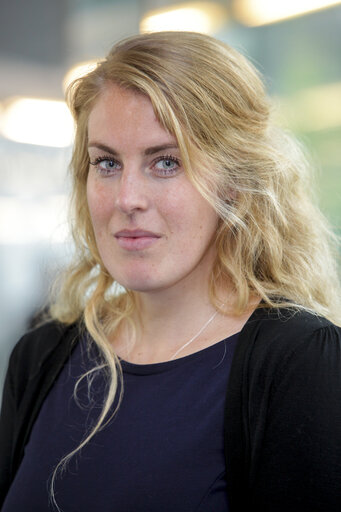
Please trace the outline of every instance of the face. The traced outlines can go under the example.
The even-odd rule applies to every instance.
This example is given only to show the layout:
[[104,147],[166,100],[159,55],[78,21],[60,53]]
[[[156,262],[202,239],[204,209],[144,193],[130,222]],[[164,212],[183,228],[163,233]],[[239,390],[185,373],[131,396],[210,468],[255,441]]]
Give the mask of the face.
[[191,286],[208,281],[215,253],[212,241],[218,221],[216,213],[188,179],[184,171],[176,139],[159,124],[149,99],[142,94],[125,90],[115,85],[108,85],[99,98],[90,114],[88,125],[90,165],[87,182],[87,199],[98,249],[104,265],[113,278],[126,288],[141,292],[154,292],[176,287]]

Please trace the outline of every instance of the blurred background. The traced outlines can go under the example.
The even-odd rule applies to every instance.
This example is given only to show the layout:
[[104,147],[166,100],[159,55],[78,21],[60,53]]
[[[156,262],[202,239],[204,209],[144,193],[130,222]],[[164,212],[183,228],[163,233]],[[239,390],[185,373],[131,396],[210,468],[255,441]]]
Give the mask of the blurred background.
[[73,123],[63,100],[65,87],[71,77],[87,70],[96,59],[103,58],[115,41],[139,32],[157,30],[191,30],[209,33],[235,47],[248,56],[264,75],[269,93],[274,99],[279,122],[294,133],[307,147],[315,163],[317,188],[320,205],[336,231],[341,235],[341,1],[313,0],[230,0],[184,3],[156,0],[0,0],[0,293],[0,388],[3,381],[9,354],[14,344],[30,324],[32,318],[44,302],[53,276],[73,254],[67,227],[68,164],[71,154]]

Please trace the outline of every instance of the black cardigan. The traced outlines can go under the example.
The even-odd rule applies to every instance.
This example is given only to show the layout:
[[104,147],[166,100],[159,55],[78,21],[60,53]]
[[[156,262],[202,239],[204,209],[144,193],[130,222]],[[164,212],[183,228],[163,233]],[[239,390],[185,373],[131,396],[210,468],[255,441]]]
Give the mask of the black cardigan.
[[[336,512],[341,510],[341,330],[326,320],[304,312],[294,313],[287,310],[270,310],[258,309],[252,315],[240,333],[234,355],[226,396],[225,423],[225,447],[228,493],[231,512],[250,510],[264,512]],[[5,383],[0,423],[0,506],[19,466],[34,422],[45,398],[79,338],[79,328],[75,325],[67,327],[52,322],[26,334],[13,350]]]

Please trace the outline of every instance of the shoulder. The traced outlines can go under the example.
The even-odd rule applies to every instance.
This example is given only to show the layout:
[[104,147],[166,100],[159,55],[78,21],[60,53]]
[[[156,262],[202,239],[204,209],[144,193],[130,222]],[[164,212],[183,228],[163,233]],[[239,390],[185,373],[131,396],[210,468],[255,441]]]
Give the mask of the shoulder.
[[256,310],[247,323],[241,333],[241,337],[245,345],[251,350],[268,351],[277,352],[280,356],[285,352],[298,350],[300,346],[304,345],[317,344],[322,341],[333,344],[334,343],[339,344],[341,341],[341,328],[335,325],[327,319],[304,310],[294,310],[289,309],[262,309]]
[[234,356],[232,373],[234,381],[240,382],[243,377],[261,379],[279,378],[285,368],[296,368],[298,373],[304,373],[320,367],[327,371],[332,367],[337,368],[341,363],[341,328],[322,317],[302,310],[278,309],[258,309],[252,315],[240,333]]
[[16,344],[11,354],[10,358],[8,371],[13,378],[19,378],[20,381],[24,382],[28,380],[38,372],[39,372],[46,362],[57,355],[62,357],[72,344],[73,340],[77,338],[77,334],[79,330],[75,324],[68,326],[55,321],[51,321],[27,332]]
[[13,349],[11,359],[13,360],[21,359],[23,356],[28,363],[35,360],[39,361],[44,359],[50,355],[55,349],[66,334],[75,328],[75,325],[67,326],[56,321],[50,321],[27,332],[17,343]]

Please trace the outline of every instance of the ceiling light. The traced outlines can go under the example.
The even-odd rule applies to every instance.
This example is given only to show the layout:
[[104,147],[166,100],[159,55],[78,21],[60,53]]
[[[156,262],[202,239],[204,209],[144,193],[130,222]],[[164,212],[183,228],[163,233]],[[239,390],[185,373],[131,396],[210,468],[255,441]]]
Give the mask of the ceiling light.
[[68,146],[72,143],[73,135],[73,120],[65,102],[61,101],[27,98],[15,98],[8,102],[1,114],[0,125],[0,133],[5,137],[16,142],[55,147],[64,147]]
[[341,4],[341,0],[255,0],[234,0],[233,5],[234,14],[237,19],[243,23],[250,26],[257,26],[272,23],[329,7]]
[[193,31],[210,34],[214,33],[220,29],[227,21],[227,10],[220,4],[213,2],[189,2],[148,12],[141,21],[140,26],[140,32],[169,31]]

